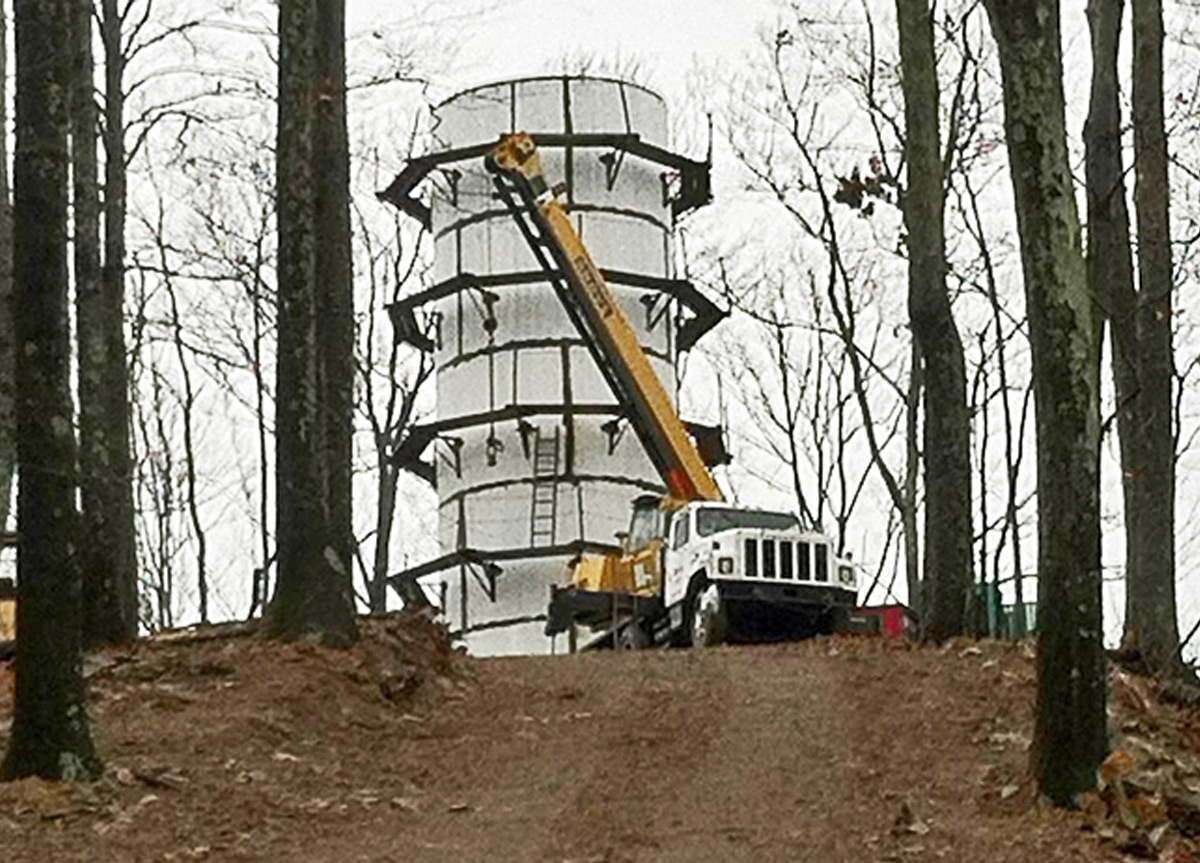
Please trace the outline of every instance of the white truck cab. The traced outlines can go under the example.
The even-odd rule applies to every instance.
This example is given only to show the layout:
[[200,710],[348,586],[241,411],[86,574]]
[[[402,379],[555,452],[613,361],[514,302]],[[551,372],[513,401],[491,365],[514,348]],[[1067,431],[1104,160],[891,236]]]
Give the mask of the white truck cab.
[[[739,508],[712,502],[690,502],[671,516],[663,544],[663,600],[673,617],[691,627],[691,640],[712,641],[753,617],[754,631],[766,634],[785,626],[812,633],[833,631],[838,625],[837,617],[855,607],[858,586],[856,570],[850,562],[837,558],[832,538],[818,530],[804,528],[796,517],[785,513]],[[724,631],[711,633],[713,623]]]

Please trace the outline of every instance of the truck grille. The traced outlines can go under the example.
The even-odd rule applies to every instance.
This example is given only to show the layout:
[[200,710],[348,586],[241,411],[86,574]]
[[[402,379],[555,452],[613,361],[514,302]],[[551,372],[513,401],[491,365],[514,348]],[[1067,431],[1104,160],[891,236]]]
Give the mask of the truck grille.
[[829,549],[827,544],[769,538],[745,538],[743,545],[743,574],[745,578],[779,579],[789,581],[828,583],[830,579],[829,562]]

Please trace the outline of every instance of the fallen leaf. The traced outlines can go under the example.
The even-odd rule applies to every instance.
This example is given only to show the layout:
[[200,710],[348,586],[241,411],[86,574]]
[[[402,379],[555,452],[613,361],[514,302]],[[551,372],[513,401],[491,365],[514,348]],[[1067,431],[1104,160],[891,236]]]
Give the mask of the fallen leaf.
[[135,768],[132,772],[135,777],[150,787],[176,790],[186,784],[188,780],[173,768],[165,766]]
[[115,779],[120,785],[131,786],[137,781],[133,771],[126,767],[117,767],[114,772]]
[[893,835],[909,834],[922,835],[929,833],[931,827],[916,816],[908,802],[903,800],[899,812],[894,820],[892,829]]
[[1102,790],[1112,784],[1120,778],[1130,773],[1136,765],[1132,757],[1123,748],[1113,751],[1104,761],[1098,771],[1099,786]]

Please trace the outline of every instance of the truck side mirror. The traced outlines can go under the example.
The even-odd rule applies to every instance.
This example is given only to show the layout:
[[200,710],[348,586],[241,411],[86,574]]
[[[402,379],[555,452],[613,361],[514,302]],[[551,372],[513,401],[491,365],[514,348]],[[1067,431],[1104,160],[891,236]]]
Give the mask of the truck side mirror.
[[629,539],[630,535],[628,531],[616,531],[614,534],[617,540],[623,554],[629,554]]

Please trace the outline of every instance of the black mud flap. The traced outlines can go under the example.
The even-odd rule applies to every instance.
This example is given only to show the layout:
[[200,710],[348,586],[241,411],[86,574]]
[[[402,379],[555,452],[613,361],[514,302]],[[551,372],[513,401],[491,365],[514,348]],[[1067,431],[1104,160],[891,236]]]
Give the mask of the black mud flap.
[[833,634],[875,635],[880,634],[882,621],[879,616],[864,614],[853,608],[842,606],[833,609],[832,628]]

